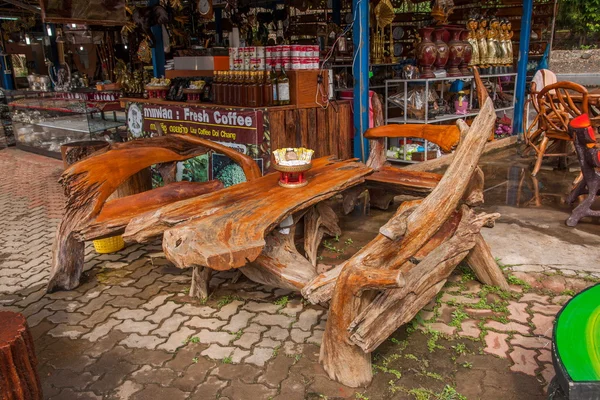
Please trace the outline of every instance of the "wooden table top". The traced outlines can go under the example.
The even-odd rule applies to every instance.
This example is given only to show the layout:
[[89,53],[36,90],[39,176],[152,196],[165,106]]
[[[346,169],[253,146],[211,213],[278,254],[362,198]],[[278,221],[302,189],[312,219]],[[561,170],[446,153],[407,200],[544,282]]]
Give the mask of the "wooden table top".
[[163,246],[166,256],[180,268],[185,268],[197,265],[219,270],[224,270],[241,267],[259,256],[265,245],[265,236],[289,216],[336,195],[349,188],[363,183],[368,174],[372,173],[372,169],[354,160],[335,161],[327,156],[313,161],[313,168],[304,174],[309,184],[303,188],[289,189],[278,186],[279,173],[273,173],[254,180],[191,199],[182,201],[164,207],[151,214],[136,218],[129,223],[124,235],[127,240],[134,241],[153,235],[157,225],[161,229],[170,228],[165,231],[163,238]]

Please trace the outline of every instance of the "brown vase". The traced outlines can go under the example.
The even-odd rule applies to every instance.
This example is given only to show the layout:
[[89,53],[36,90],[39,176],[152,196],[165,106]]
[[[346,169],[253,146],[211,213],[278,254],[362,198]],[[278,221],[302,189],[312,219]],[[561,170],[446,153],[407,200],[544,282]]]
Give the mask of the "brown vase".
[[470,75],[472,74],[468,67],[470,62],[471,62],[472,56],[473,51],[472,46],[468,41],[468,37],[469,33],[466,29],[461,33],[460,38],[464,45],[465,46],[464,51],[464,55],[463,60],[459,66],[459,69],[463,75]]
[[450,52],[447,71],[449,77],[457,77],[463,75],[459,69],[460,65],[463,61],[465,51],[465,47],[464,43],[460,39],[460,34],[465,29],[458,27],[447,27],[451,34],[451,39],[449,43]]
[[449,47],[447,43],[443,41],[442,37],[446,31],[444,28],[439,28],[434,31],[435,40],[434,42],[436,46],[437,50],[437,56],[434,65],[436,70],[442,69],[446,66],[449,56]]
[[433,28],[422,28],[419,30],[422,39],[416,49],[416,56],[418,64],[421,69],[420,78],[434,78],[435,76],[432,71],[432,67],[436,60],[437,54],[437,48],[431,39],[431,35],[434,30]]

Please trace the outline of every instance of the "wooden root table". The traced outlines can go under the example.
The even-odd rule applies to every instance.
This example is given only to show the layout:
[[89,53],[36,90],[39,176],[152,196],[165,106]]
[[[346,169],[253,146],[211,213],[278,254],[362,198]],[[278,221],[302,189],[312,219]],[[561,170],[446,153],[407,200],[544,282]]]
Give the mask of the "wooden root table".
[[23,315],[11,312],[0,312],[0,400],[35,400],[42,399],[42,392],[37,371],[37,361],[32,338],[29,332],[26,321]]

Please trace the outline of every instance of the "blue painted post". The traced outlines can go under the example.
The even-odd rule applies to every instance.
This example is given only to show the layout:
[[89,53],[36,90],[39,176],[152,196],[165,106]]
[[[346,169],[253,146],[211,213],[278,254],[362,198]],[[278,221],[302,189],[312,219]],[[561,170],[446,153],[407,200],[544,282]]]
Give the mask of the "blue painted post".
[[525,91],[529,48],[531,32],[532,11],[533,5],[533,0],[523,0],[523,12],[521,22],[518,63],[517,70],[517,82],[515,90],[516,101],[514,113],[513,132],[517,133],[520,141],[522,139],[523,131],[523,119],[526,118],[523,114],[523,107],[526,99],[526,95]]
[[12,67],[9,55],[5,55],[3,54],[0,58],[0,68],[2,76],[2,87],[7,90],[14,90],[14,81]]
[[354,84],[353,88],[354,132],[354,156],[364,161],[368,156],[368,141],[362,137],[369,126],[369,23],[368,0],[353,0],[353,8],[354,18],[353,33],[354,55],[353,70]]
[[[155,45],[152,51],[152,57],[154,77],[164,77],[165,73],[165,62],[166,62],[164,49],[163,44],[162,28],[161,25],[157,25],[151,28],[153,34],[155,38]],[[158,5],[160,0],[149,0],[147,4],[150,6]]]

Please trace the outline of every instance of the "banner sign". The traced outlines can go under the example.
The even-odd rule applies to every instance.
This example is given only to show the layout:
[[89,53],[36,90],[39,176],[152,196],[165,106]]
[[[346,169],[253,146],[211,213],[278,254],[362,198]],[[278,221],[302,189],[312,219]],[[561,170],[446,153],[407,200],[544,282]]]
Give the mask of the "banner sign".
[[[129,103],[127,111],[128,134],[133,138],[151,137],[160,134],[182,134],[191,135],[214,141],[231,148],[254,159],[263,173],[268,169],[270,157],[268,136],[264,134],[264,116],[262,110],[251,110],[203,107],[199,106],[159,105],[155,104]],[[237,183],[244,177],[239,175],[241,170],[237,164],[222,154],[212,152],[207,156],[201,156],[197,159],[182,163],[181,168],[181,179],[196,181],[208,179],[220,179],[226,186]]]

